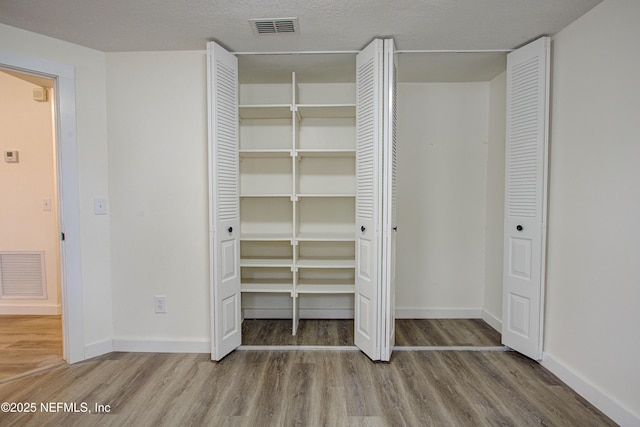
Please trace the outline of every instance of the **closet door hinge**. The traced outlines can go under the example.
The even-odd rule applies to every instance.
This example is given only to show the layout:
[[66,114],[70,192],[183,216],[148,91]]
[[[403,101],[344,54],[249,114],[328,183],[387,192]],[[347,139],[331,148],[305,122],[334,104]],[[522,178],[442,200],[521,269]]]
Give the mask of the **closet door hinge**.
[[65,241],[65,234],[66,233],[62,232],[60,234],[61,241]]

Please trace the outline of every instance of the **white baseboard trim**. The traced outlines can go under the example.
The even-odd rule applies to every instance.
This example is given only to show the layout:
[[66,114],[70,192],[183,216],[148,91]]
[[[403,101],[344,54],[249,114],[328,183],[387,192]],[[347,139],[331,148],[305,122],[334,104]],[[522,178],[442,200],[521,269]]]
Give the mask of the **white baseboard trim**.
[[85,360],[88,359],[106,354],[113,352],[113,340],[109,339],[104,340],[89,344],[85,346],[84,350],[84,354]]
[[562,363],[552,355],[545,352],[542,359],[541,364],[575,391],[618,424],[624,427],[640,426],[640,415],[635,414],[618,402],[611,398],[581,375]]
[[[300,309],[299,314],[301,319],[353,319],[354,315],[354,309]],[[243,319],[292,319],[292,309],[243,309]]]
[[470,352],[502,352],[513,351],[505,346],[394,346],[393,351],[443,351],[448,352],[452,351],[463,352],[463,351]]
[[138,339],[119,338],[113,340],[113,351],[132,352],[172,353],[211,353],[211,345],[210,340],[206,339],[200,340],[160,340]]
[[395,315],[397,319],[439,319],[450,318],[471,319],[482,318],[482,309],[460,308],[441,309],[425,308],[395,308]]
[[[499,332],[501,331],[502,324],[500,320],[491,314],[480,308],[442,308],[438,309],[430,308],[395,308],[395,317],[399,319],[450,319],[454,318],[467,319],[482,319]],[[352,319],[354,315],[353,309],[335,309],[331,310],[321,309],[300,309],[300,319]],[[249,308],[243,310],[243,319],[292,319],[292,309],[255,309]]]
[[274,345],[242,345],[235,350],[250,351],[361,351],[357,346],[328,346],[310,345],[306,346],[302,345],[292,345],[288,346]]
[[0,305],[0,315],[61,315],[61,305]]
[[492,314],[483,309],[481,318],[494,329],[498,332],[500,332],[501,334],[502,328],[502,321]]

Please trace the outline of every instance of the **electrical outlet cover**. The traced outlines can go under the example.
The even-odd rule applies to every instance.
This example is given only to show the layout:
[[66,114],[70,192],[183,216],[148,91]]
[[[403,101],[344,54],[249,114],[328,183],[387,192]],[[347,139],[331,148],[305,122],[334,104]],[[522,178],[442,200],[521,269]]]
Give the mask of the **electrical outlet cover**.
[[162,295],[158,295],[154,296],[154,305],[155,313],[160,314],[167,313],[166,296]]

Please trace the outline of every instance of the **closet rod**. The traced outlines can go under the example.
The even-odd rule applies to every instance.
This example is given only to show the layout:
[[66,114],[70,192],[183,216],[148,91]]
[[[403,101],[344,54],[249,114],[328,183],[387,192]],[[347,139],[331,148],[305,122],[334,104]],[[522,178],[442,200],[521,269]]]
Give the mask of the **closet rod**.
[[242,55],[298,55],[321,54],[357,54],[361,52],[360,50],[354,50],[352,51],[287,51],[265,52],[232,52],[235,56]]
[[399,54],[414,53],[508,53],[514,51],[514,49],[495,49],[473,50],[462,50],[458,49],[456,50],[397,50],[393,53]]
[[[252,55],[302,55],[325,54],[357,54],[361,52],[360,50],[353,50],[349,51],[284,51],[262,52],[233,52],[233,54],[237,56]],[[515,49],[481,49],[477,50],[467,49],[456,49],[452,50],[396,50],[394,54],[431,53],[506,53],[513,52]]]

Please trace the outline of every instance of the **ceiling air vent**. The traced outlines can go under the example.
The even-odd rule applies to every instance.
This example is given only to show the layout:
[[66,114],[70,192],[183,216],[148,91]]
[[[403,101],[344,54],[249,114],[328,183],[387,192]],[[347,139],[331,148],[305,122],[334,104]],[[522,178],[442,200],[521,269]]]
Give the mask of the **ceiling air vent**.
[[274,34],[289,34],[298,32],[298,18],[271,18],[267,19],[249,19],[253,31],[255,35]]

